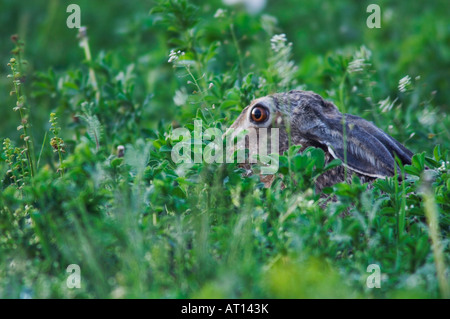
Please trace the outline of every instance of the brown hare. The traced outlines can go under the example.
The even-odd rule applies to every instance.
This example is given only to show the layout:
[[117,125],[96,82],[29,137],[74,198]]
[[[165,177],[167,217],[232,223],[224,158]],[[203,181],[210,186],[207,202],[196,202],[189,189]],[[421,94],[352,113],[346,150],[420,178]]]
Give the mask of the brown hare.
[[[399,158],[403,164],[410,164],[413,153],[396,140],[371,123],[359,117],[348,114],[343,115],[332,102],[326,101],[319,95],[309,91],[294,90],[287,93],[280,93],[267,96],[254,100],[250,105],[246,107],[231,126],[235,137],[239,132],[253,128],[257,133],[259,128],[279,128],[279,153],[281,154],[289,148],[289,139],[291,144],[302,145],[302,150],[310,146],[321,148],[325,153],[327,163],[336,158],[341,160],[343,164],[325,172],[316,182],[316,187],[319,192],[325,187],[344,181],[346,166],[348,181],[354,173],[361,178],[362,182],[370,182],[377,178],[395,175],[395,155]],[[270,185],[272,178],[266,179],[266,186]],[[345,119],[345,133],[343,123]],[[250,148],[254,146],[246,144]],[[346,152],[343,151],[346,144]]]

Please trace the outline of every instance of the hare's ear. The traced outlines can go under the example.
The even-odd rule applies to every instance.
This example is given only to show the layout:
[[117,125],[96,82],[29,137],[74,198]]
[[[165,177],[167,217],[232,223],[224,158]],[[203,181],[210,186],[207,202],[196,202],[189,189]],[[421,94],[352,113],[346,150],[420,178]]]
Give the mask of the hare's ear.
[[[372,124],[360,118],[353,116],[346,116],[346,129],[344,134],[342,119],[335,118],[327,120],[326,129],[322,129],[318,132],[314,134],[319,138],[319,142],[327,145],[329,151],[333,157],[338,158],[349,168],[361,174],[373,177],[380,177],[391,176],[395,174],[395,162],[394,158],[396,154],[404,163],[410,163],[412,153],[402,146],[398,146],[399,143]],[[344,142],[346,145],[346,151],[344,151]]]
[[408,149],[399,142],[371,123],[359,117],[351,115],[347,115],[346,118],[350,126],[354,126],[356,125],[363,129],[368,133],[372,135],[377,139],[387,148],[391,155],[396,156],[401,160],[402,164],[406,165],[410,165],[412,157],[414,154]]

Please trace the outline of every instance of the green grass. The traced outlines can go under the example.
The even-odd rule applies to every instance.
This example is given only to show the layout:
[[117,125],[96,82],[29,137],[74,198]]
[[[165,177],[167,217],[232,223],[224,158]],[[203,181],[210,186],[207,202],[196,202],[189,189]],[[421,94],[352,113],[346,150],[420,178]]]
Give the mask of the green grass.
[[[243,6],[231,7],[217,1],[162,0],[133,2],[109,1],[108,5],[90,1],[80,1],[82,25],[87,26],[87,38],[77,39],[77,30],[66,28],[66,1],[3,1],[0,17],[0,99],[2,103],[0,173],[0,298],[254,298],[449,298],[450,165],[449,70],[450,52],[449,1],[379,2],[382,10],[382,29],[367,29],[366,24],[368,1],[270,1],[263,12],[250,16]],[[195,120],[203,120],[203,129],[228,127],[253,98],[296,88],[312,90],[332,101],[343,111],[365,117],[415,152],[412,165],[403,167],[398,175],[408,174],[403,184],[395,177],[377,180],[371,188],[354,178],[352,184],[339,184],[324,191],[337,200],[325,204],[314,191],[312,181],[323,171],[323,152],[314,148],[297,155],[295,146],[280,158],[280,174],[270,189],[264,188],[257,175],[245,178],[236,164],[174,164],[170,152],[177,141],[170,134],[178,126],[193,130]],[[77,263],[81,270],[81,289],[68,289],[66,267]],[[381,288],[366,287],[370,264],[381,266]],[[271,46],[272,36],[285,33],[287,38],[275,51]],[[168,62],[170,50],[185,52],[175,61]],[[399,81],[409,75],[410,79],[404,90],[399,90]],[[117,157],[117,146],[125,145],[125,157]],[[213,17],[220,8],[226,10],[225,16]]]

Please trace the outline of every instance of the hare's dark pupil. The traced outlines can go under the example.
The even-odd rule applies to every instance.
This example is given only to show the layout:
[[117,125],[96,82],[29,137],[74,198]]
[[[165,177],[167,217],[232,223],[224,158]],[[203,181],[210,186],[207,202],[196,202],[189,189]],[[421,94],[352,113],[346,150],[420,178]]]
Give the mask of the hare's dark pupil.
[[264,122],[267,118],[268,114],[267,115],[267,110],[263,107],[258,105],[253,108],[251,112],[251,120],[254,122],[260,123]]

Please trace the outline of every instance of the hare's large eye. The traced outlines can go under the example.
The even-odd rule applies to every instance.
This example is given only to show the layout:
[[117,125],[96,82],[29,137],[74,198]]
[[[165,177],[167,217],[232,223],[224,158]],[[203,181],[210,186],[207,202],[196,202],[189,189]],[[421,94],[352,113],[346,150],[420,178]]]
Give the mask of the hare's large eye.
[[261,123],[267,120],[269,114],[268,110],[264,107],[260,105],[256,105],[252,110],[251,113],[251,120],[257,123]]

